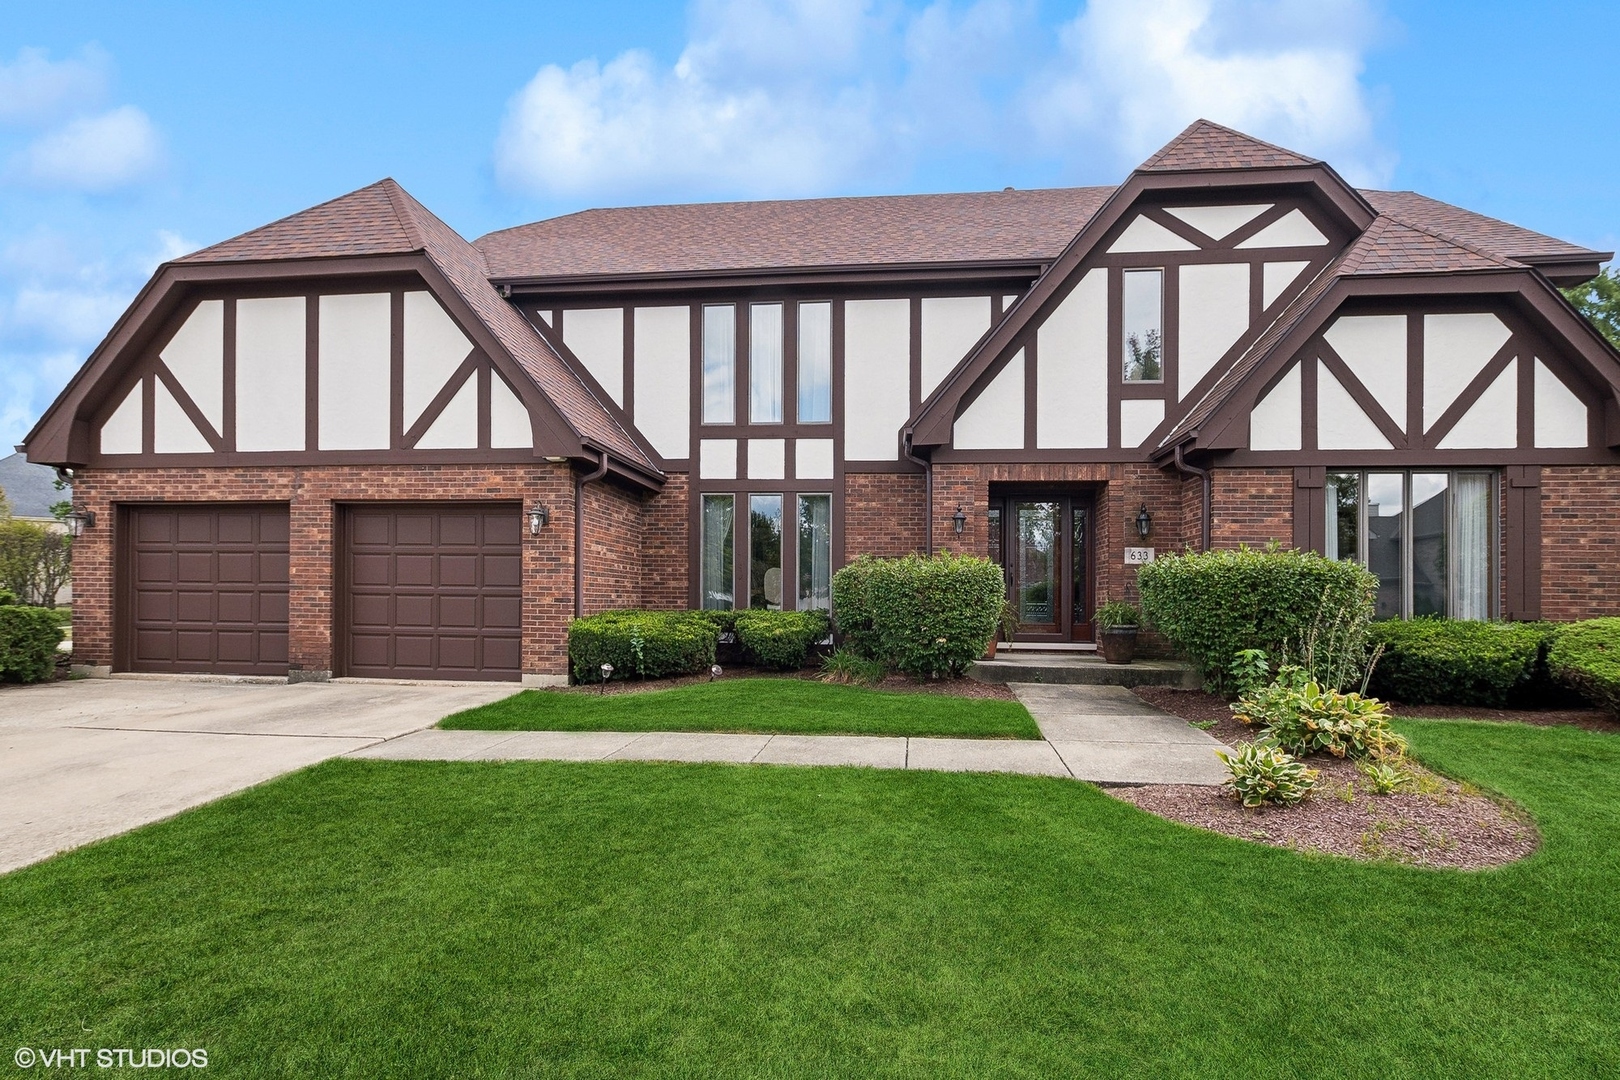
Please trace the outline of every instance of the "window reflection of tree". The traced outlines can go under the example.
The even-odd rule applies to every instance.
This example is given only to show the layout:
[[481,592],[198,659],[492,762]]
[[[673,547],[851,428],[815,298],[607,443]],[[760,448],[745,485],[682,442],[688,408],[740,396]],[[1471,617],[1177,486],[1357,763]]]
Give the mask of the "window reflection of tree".
[[1160,331],[1151,328],[1141,337],[1134,333],[1128,334],[1126,343],[1129,355],[1124,376],[1126,381],[1157,381],[1162,379],[1162,345]]
[[1053,556],[1059,523],[1059,509],[1056,503],[1040,502],[1019,505],[1017,522],[1020,549],[1019,598],[1020,620],[1027,623],[1051,623],[1053,619]]

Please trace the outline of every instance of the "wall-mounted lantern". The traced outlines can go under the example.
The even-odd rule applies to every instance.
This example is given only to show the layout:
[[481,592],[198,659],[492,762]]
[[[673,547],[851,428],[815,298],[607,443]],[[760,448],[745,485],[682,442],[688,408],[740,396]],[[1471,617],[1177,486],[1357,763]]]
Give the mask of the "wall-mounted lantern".
[[95,527],[95,512],[87,510],[74,510],[65,515],[63,519],[70,536],[76,538],[82,535],[85,529]]
[[1136,529],[1141,539],[1148,539],[1150,532],[1152,519],[1144,502],[1135,518]]
[[960,505],[958,505],[955,512],[952,517],[952,521],[954,533],[958,536],[962,535],[964,531],[966,519],[966,514],[964,508]]
[[528,509],[528,522],[531,535],[538,535],[541,529],[549,523],[549,511],[544,505],[537,504]]

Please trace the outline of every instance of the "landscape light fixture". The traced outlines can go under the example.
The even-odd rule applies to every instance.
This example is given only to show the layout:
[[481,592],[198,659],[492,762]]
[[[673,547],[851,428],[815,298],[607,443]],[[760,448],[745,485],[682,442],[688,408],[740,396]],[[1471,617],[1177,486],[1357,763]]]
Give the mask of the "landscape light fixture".
[[1141,539],[1145,540],[1149,537],[1152,519],[1144,503],[1143,503],[1135,519],[1137,531]]
[[95,512],[87,510],[74,510],[66,514],[63,518],[70,536],[76,538],[82,535],[83,531],[94,526],[95,522]]
[[528,522],[531,535],[537,535],[549,522],[549,511],[544,505],[536,504],[528,510]]
[[605,662],[600,665],[600,671],[602,676],[601,693],[605,695],[605,690],[608,682],[614,670],[614,666],[611,663]]
[[723,671],[722,667],[717,664],[713,664],[710,669],[711,682],[718,678],[722,675]]
[[954,533],[958,536],[963,534],[966,521],[966,514],[962,506],[958,505],[955,512],[952,517]]

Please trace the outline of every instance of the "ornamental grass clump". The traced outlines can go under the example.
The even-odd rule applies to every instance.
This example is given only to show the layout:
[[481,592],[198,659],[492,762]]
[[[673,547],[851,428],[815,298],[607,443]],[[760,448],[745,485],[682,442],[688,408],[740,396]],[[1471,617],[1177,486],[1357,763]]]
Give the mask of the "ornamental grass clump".
[[1230,707],[1239,722],[1264,728],[1265,736],[1289,752],[1303,756],[1322,751],[1340,758],[1398,761],[1404,754],[1407,742],[1390,727],[1387,709],[1382,701],[1356,693],[1343,693],[1321,685],[1303,668],[1285,664],[1271,683],[1252,689]]
[[1218,752],[1230,774],[1227,785],[1245,807],[1253,808],[1269,803],[1286,806],[1295,805],[1310,795],[1317,785],[1319,773],[1298,760],[1274,742],[1263,739],[1256,742],[1239,744],[1233,753]]

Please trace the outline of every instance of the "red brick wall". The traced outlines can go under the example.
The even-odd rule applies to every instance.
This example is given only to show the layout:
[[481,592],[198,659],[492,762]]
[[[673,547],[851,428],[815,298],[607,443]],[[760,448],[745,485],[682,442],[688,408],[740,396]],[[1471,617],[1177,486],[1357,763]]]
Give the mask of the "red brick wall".
[[1213,549],[1236,548],[1240,543],[1255,547],[1262,547],[1274,540],[1286,548],[1293,547],[1293,506],[1294,478],[1292,469],[1231,468],[1213,470],[1211,545]]
[[117,504],[165,502],[290,502],[290,661],[297,670],[328,671],[333,667],[333,527],[338,503],[353,501],[424,501],[511,500],[528,507],[539,501],[551,510],[551,523],[535,538],[524,530],[522,663],[525,674],[560,674],[566,671],[566,627],[573,608],[573,484],[567,465],[538,463],[534,465],[441,465],[366,467],[85,470],[74,481],[75,503],[97,514],[97,527],[86,531],[74,547],[74,654],[79,663],[107,666],[113,662],[114,588],[113,546]]
[[1544,619],[1563,621],[1620,615],[1620,468],[1600,466],[1548,466],[1541,469],[1541,556],[1542,560],[1541,613]]
[[644,501],[644,517],[642,605],[654,609],[684,609],[691,604],[689,578],[690,490],[688,473],[669,474],[662,491]]
[[642,603],[644,516],[642,502],[637,494],[609,481],[584,485],[583,578],[583,613],[587,615],[606,610],[641,607]]
[[922,550],[925,544],[925,480],[921,473],[865,473],[845,475],[844,521],[844,562],[850,562],[862,554],[895,557]]

